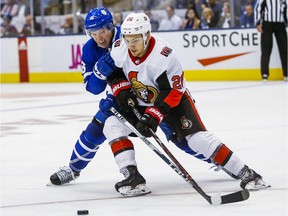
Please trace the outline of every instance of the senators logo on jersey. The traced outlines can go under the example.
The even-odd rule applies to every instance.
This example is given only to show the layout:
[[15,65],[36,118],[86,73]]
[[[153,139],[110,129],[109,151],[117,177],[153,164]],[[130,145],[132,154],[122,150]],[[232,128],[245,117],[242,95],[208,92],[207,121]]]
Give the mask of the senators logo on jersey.
[[148,103],[154,103],[158,95],[158,93],[157,89],[151,86],[147,86],[142,83],[143,82],[138,81],[137,77],[139,72],[131,71],[128,75],[131,85],[138,98],[139,98],[145,102]]
[[163,48],[160,54],[166,56],[164,57],[168,57],[168,55],[172,53],[173,50],[170,48],[166,46],[166,47]]
[[119,47],[121,43],[121,40],[119,38],[118,40],[114,42],[114,47]]

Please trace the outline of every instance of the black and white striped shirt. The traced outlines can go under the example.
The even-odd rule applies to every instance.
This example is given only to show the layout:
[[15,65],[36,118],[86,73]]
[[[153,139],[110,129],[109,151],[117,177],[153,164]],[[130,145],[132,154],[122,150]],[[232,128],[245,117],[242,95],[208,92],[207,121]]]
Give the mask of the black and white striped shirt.
[[272,22],[276,22],[285,23],[287,26],[287,0],[258,0],[255,6],[255,19],[256,25],[260,24],[263,21]]

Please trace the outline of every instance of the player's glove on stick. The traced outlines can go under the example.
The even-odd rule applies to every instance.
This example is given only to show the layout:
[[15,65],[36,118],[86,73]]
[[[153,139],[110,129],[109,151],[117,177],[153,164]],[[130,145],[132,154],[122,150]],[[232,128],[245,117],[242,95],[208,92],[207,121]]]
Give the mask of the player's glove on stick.
[[137,130],[143,135],[147,137],[150,137],[151,135],[149,128],[151,128],[155,133],[159,124],[160,124],[164,117],[163,113],[158,109],[155,107],[150,107],[146,109],[145,113],[140,119],[136,126]]
[[109,52],[106,53],[106,54],[100,57],[96,64],[94,68],[94,72],[97,77],[99,76],[103,79],[104,76],[106,80],[107,75],[108,76],[111,75],[116,68],[114,61],[111,57]]
[[110,107],[115,106],[114,97],[112,94],[107,94],[107,97],[105,99],[101,99],[99,103],[99,107],[103,114],[107,116],[108,117],[114,114],[110,111]]
[[134,104],[135,107],[138,103],[136,96],[131,88],[131,87],[130,83],[126,80],[122,80],[122,81],[116,84],[112,85],[112,90],[114,97],[115,95],[116,101],[117,103],[120,108],[121,111],[128,112],[132,110],[133,108],[130,106],[131,100]]

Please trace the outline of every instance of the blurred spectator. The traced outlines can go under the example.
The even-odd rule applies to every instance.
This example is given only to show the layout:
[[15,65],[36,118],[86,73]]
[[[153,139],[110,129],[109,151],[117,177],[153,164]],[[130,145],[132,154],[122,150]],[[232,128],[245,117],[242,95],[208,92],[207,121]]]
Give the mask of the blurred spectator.
[[201,29],[205,29],[212,28],[216,27],[217,23],[215,19],[214,14],[211,8],[207,7],[203,9],[201,20]]
[[[242,0],[241,7],[241,11],[240,18],[241,16],[241,15],[246,13],[246,6],[248,5],[252,5],[253,9],[254,10],[257,0]],[[235,6],[234,7],[235,9]]]
[[4,17],[8,17],[9,20],[10,18],[10,22],[11,21],[13,17],[17,15],[19,8],[19,7],[18,3],[14,0],[7,0],[7,2],[3,7],[2,9],[1,7],[1,15],[2,19]]
[[[223,5],[223,13],[222,13],[220,18],[217,24],[217,27],[222,28],[230,28],[231,26],[231,17],[230,8],[230,4],[229,2],[225,2]],[[234,27],[237,26],[239,26],[239,17],[235,15],[234,16]]]
[[0,4],[1,8],[2,9],[7,2],[7,0],[0,0]]
[[25,24],[25,18],[29,13],[30,15],[30,8],[26,0],[18,0],[19,6],[18,14],[12,18],[11,24],[15,26],[19,34],[20,33],[21,33]]
[[185,0],[176,0],[176,8],[179,9],[184,9],[188,8],[188,3],[189,5],[191,1]]
[[1,24],[1,36],[18,36],[18,33],[14,25],[11,24],[11,17],[7,16],[4,16],[3,18],[3,22]]
[[[34,17],[30,14],[25,17],[25,24],[21,33],[19,34],[22,36],[39,35],[43,34],[42,33],[42,28],[40,23],[36,22],[35,17]],[[52,29],[46,28],[44,30],[44,35],[52,35],[56,33],[51,30]],[[34,29],[32,29],[32,23],[33,21],[33,25]]]
[[73,34],[73,15],[67,15],[64,20],[64,24],[61,26],[59,31],[58,34]]
[[243,14],[242,15],[240,19],[240,24],[241,28],[244,28],[255,27],[254,16],[254,10],[253,5],[249,4],[248,3],[245,7],[245,13]]
[[[194,0],[194,5],[193,7],[195,11],[197,17],[200,19],[202,14],[202,10],[207,6],[205,6],[202,4],[202,0]],[[189,6],[190,8],[190,5]]]
[[115,11],[113,14],[114,26],[120,26],[122,24],[123,20],[123,16],[121,11]]
[[177,15],[175,13],[175,8],[172,6],[167,6],[166,9],[167,18],[162,19],[159,26],[158,30],[179,30],[182,23],[182,19]]
[[32,22],[33,18],[30,14],[25,17],[25,24],[20,35],[25,36],[36,35],[40,35],[41,33],[41,25],[34,20],[34,33],[32,34]]
[[157,31],[159,27],[159,23],[157,19],[155,19],[155,18],[151,12],[150,10],[145,10],[144,12],[150,19],[151,26],[151,30],[152,32]]
[[185,19],[184,19],[180,28],[180,29],[184,30],[182,29],[199,29],[200,27],[200,21],[197,17],[194,9],[192,8],[188,8],[186,14]]
[[219,22],[221,16],[222,10],[222,4],[219,3],[215,0],[207,0],[208,2],[207,6],[212,9],[214,16],[214,17],[216,24]]
[[172,6],[174,9],[176,6],[176,0],[159,0],[158,3],[158,5],[154,8],[157,9],[164,9],[168,7],[168,6]]

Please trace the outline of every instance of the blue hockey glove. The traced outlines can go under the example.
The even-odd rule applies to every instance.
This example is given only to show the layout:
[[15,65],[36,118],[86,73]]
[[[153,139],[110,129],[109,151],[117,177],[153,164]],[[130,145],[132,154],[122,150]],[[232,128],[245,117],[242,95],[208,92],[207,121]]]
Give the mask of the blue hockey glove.
[[99,107],[103,114],[107,116],[108,117],[114,114],[110,111],[110,108],[115,104],[114,100],[114,96],[111,94],[107,94],[107,95],[106,99],[102,99],[100,100]]
[[109,52],[108,51],[105,55],[101,56],[95,66],[97,68],[94,68],[104,76],[106,77],[112,74],[112,73],[116,68],[114,61],[111,57]]
[[140,133],[147,137],[150,137],[151,135],[149,130],[147,129],[150,128],[155,132],[156,132],[158,126],[161,122],[163,120],[164,116],[156,107],[150,107],[146,109],[145,113],[140,119],[136,126],[136,127]]

